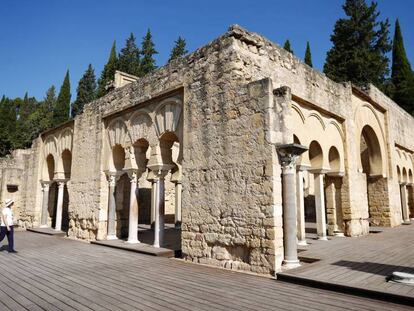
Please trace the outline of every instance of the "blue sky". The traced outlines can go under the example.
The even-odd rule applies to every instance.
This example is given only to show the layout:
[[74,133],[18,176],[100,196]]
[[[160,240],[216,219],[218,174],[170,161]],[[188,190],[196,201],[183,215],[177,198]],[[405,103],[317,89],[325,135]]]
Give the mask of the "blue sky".
[[[326,54],[331,45],[330,38],[335,21],[343,15],[342,0],[296,0],[250,1],[246,0],[230,1],[183,1],[93,0],[1,0],[0,12],[0,95],[5,94],[10,97],[23,96],[26,91],[41,100],[49,86],[54,85],[59,89],[65,73],[69,68],[72,88],[72,100],[75,99],[77,82],[91,62],[98,77],[107,60],[112,41],[116,39],[118,52],[131,32],[135,34],[139,44],[147,29],[151,29],[156,47],[160,54],[156,56],[158,66],[165,64],[174,41],[180,35],[186,39],[188,51],[192,51],[202,46],[226,31],[230,25],[236,23],[248,29],[262,34],[273,41],[282,45],[289,37],[295,54],[303,58],[307,39],[310,41],[314,65],[318,69],[322,69]],[[399,18],[403,33],[406,50],[410,61],[414,66],[414,20],[412,16],[414,9],[414,1],[406,0],[378,0],[381,18],[388,17],[392,25],[391,36],[393,35],[395,18]]]

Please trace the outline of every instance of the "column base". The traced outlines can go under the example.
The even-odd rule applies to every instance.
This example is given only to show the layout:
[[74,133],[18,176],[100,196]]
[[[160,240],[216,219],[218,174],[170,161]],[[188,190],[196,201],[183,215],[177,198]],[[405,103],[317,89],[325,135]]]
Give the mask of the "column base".
[[153,244],[152,246],[156,248],[160,248],[160,245],[158,244]]
[[133,240],[127,240],[126,243],[131,244],[137,244],[141,242],[137,239]]
[[325,236],[318,236],[317,240],[326,241],[328,241],[328,238]]
[[300,240],[302,241],[298,241],[297,244],[298,245],[302,246],[306,246],[309,245],[306,240]]
[[283,266],[285,269],[289,269],[296,268],[302,265],[300,264],[299,260],[283,260]]
[[47,225],[40,225],[39,228],[49,228],[49,226]]
[[342,232],[341,232],[337,231],[339,232],[334,232],[334,236],[341,237],[345,237],[344,233]]
[[57,231],[61,231],[61,228],[55,228],[52,230]]
[[106,239],[107,240],[117,240],[118,239],[116,235],[108,235]]
[[404,225],[410,225],[411,223],[412,222],[408,219],[409,220],[405,220],[401,223]]

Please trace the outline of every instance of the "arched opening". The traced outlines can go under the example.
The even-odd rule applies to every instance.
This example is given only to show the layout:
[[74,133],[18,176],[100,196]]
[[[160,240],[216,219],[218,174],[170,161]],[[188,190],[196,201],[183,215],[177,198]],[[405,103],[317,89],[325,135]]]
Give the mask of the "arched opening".
[[121,239],[124,239],[128,237],[129,219],[130,192],[130,188],[131,184],[130,179],[127,173],[124,173],[119,179],[116,184],[115,192],[116,208],[116,236]]
[[63,165],[64,173],[66,179],[70,179],[71,173],[72,156],[70,151],[67,149],[65,149],[62,153],[62,161]]
[[309,158],[312,170],[313,169],[322,169],[323,165],[323,154],[322,149],[320,145],[317,141],[312,141],[309,147]]
[[339,172],[340,170],[340,156],[338,151],[336,147],[332,146],[329,151],[328,157],[330,168],[332,172]]
[[382,175],[382,157],[380,144],[377,136],[374,130],[367,124],[362,130],[361,134],[360,145],[360,149],[361,161],[363,172],[369,176],[375,176]]
[[402,171],[402,182],[407,183],[408,181],[408,176],[406,168],[404,167]]
[[401,183],[402,182],[402,178],[401,171],[400,167],[397,165],[397,177],[398,183]]
[[380,143],[377,135],[371,126],[365,125],[361,131],[360,140],[360,155],[362,171],[365,175],[367,194],[368,216],[370,225],[376,226],[389,225],[389,219],[384,222],[384,214],[389,214],[389,200],[378,200],[378,193],[383,193],[388,190],[387,180],[383,177],[382,156]]
[[[62,215],[62,219],[61,228],[64,232],[69,230],[69,203],[70,199],[67,184],[65,182],[63,194]],[[71,175],[72,158],[71,151],[67,149],[65,149],[62,153],[62,161],[65,179],[68,180],[70,179]]]
[[49,181],[51,181],[54,179],[55,165],[55,161],[53,155],[49,154],[46,158],[46,161],[47,173],[45,177],[48,178]]
[[409,169],[408,172],[408,176],[407,195],[408,205],[410,216],[410,218],[414,218],[414,189],[413,184],[414,180],[413,173],[411,169]]
[[[151,195],[152,183],[145,178],[141,178],[139,181],[138,207],[138,219],[142,229],[147,229],[151,222]],[[147,169],[148,158],[147,155],[149,148],[149,143],[146,139],[141,139],[137,140],[134,144],[134,148],[136,164],[139,169],[143,171]]]
[[[171,166],[170,174],[165,177],[165,191],[164,210],[160,213],[164,213],[165,229],[165,237],[170,240],[172,245],[179,245],[181,238],[181,228],[179,227],[175,228],[177,212],[176,206],[180,209],[179,214],[181,214],[181,179],[178,175],[179,173],[179,166],[181,166],[181,158],[182,158],[179,139],[175,133],[171,132],[165,132],[159,139],[160,143],[161,153],[163,163]],[[178,190],[180,194],[176,194]],[[181,217],[179,221],[181,225]],[[180,200],[178,203],[176,199]],[[177,249],[177,246],[173,247]],[[179,181],[179,184],[176,182]]]
[[124,149],[121,145],[117,144],[112,149],[112,153],[113,165],[116,171],[122,171],[125,165],[125,151]]

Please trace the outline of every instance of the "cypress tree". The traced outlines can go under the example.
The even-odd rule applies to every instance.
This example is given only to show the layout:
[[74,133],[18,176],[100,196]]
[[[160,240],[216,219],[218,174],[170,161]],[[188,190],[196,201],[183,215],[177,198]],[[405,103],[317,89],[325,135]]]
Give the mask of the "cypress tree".
[[181,36],[179,36],[177,40],[174,42],[175,44],[170,54],[170,57],[168,61],[169,62],[173,60],[181,57],[188,53],[188,52],[186,49],[186,44],[185,39],[181,38]]
[[293,54],[294,54],[292,48],[291,50],[291,45],[289,39],[287,39],[284,44],[284,47],[283,48],[287,51]]
[[87,69],[82,77],[79,81],[77,89],[77,97],[75,101],[72,106],[72,110],[71,112],[73,118],[78,114],[82,113],[84,105],[92,101],[96,98],[96,81],[95,77],[94,70],[90,63]]
[[14,134],[16,131],[16,107],[13,101],[3,95],[3,96],[0,102],[0,156],[4,156],[10,152],[13,146]]
[[313,67],[311,52],[310,47],[309,41],[307,41],[307,44],[305,54],[304,62],[311,67]]
[[104,67],[104,68],[98,81],[98,89],[97,96],[100,97],[104,96],[108,92],[106,88],[106,87],[109,82],[114,80],[115,71],[118,70],[118,59],[116,53],[116,42],[114,41],[112,46],[108,60],[108,61]]
[[395,26],[395,30],[393,43],[392,58],[392,71],[391,78],[393,86],[394,91],[392,95],[393,100],[399,104],[403,108],[410,113],[414,114],[414,75],[412,71],[410,63],[406,55],[400,24],[397,18]]
[[379,13],[377,10],[377,3],[373,2],[368,6],[364,0],[347,0],[343,6],[347,18],[341,18],[336,22],[331,39],[333,46],[328,52],[326,62],[324,66],[324,71],[328,77],[338,82],[351,81],[357,85],[364,86],[369,83],[372,83],[378,87],[382,88],[389,72],[388,63],[388,59],[386,53],[390,51],[391,47],[389,39],[389,23],[387,18],[385,21],[378,21]]
[[152,40],[152,36],[149,28],[146,34],[143,38],[141,50],[142,59],[140,69],[141,67],[141,75],[144,75],[156,69],[157,67],[155,63],[155,59],[152,56],[159,53],[155,50],[155,45]]
[[55,107],[53,112],[53,116],[52,125],[55,126],[60,124],[68,120],[69,120],[70,105],[70,101],[71,97],[70,88],[69,71],[67,71],[62,85],[59,93]]
[[118,68],[119,70],[136,76],[140,76],[140,67],[139,50],[136,45],[136,40],[132,32],[129,37],[126,41],[125,47],[121,51],[119,55]]

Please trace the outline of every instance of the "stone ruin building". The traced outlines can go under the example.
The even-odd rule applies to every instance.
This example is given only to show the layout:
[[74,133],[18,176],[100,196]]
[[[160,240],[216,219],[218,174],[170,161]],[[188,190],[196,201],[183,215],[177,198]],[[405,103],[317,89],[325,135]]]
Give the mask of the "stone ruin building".
[[0,162],[0,199],[14,198],[18,224],[23,227],[49,227],[67,232],[68,237],[90,241],[126,238],[129,243],[137,243],[140,237],[137,230],[138,224],[154,224],[154,247],[162,247],[165,236],[164,223],[176,223],[183,258],[193,262],[265,274],[271,274],[298,264],[297,244],[305,244],[305,224],[314,222],[319,239],[326,240],[329,235],[361,236],[369,233],[370,226],[398,226],[414,217],[413,157],[414,149],[414,119],[372,85],[362,91],[350,83],[338,84],[270,41],[235,25],[220,37],[185,57],[174,61],[139,79],[117,72],[114,89],[105,96],[86,105],[82,114],[68,122],[41,134],[28,150],[17,150]]

